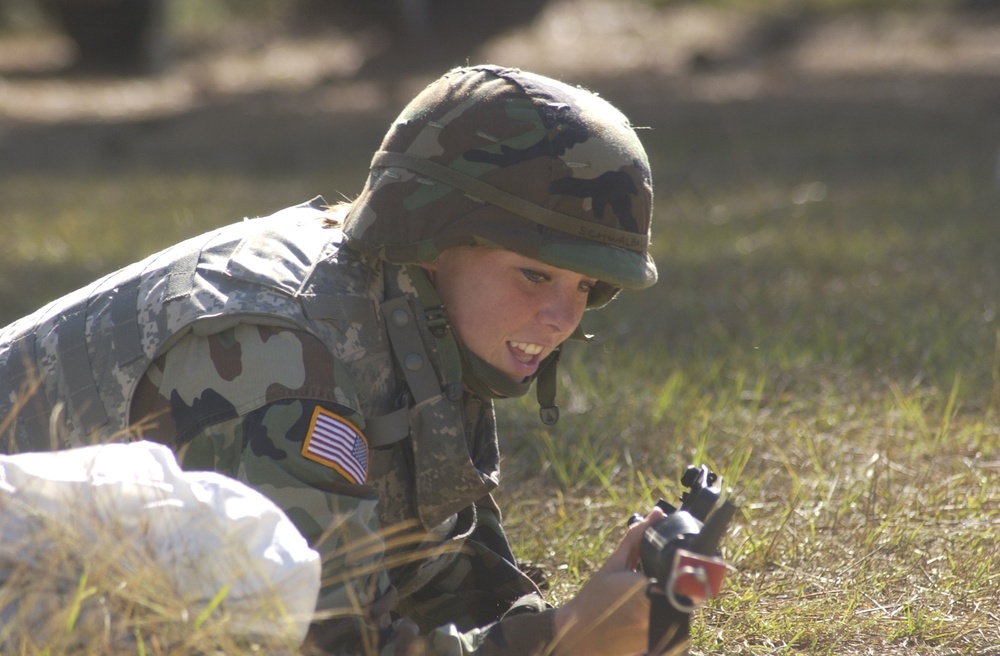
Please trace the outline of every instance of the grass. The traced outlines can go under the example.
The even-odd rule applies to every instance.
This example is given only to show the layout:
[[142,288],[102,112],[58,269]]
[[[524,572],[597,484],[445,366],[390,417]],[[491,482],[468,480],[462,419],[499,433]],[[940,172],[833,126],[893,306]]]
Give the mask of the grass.
[[[704,462],[723,475],[742,507],[723,548],[733,568],[722,596],[695,617],[693,654],[736,656],[770,654],[1000,654],[1000,551],[1000,326],[997,322],[1000,247],[995,164],[1000,131],[990,109],[934,97],[953,88],[930,76],[909,80],[908,91],[870,96],[872,81],[858,81],[865,94],[818,99],[788,93],[717,104],[679,98],[625,108],[644,132],[657,180],[655,249],[662,282],[648,291],[627,294],[586,319],[595,341],[569,350],[561,367],[561,420],[554,430],[542,428],[532,398],[499,405],[505,480],[499,496],[517,555],[547,572],[553,602],[569,599],[620,538],[626,517],[663,497],[675,501],[686,464]],[[115,267],[204,229],[306,199],[314,193],[357,190],[361,179],[314,152],[299,169],[244,172],[237,168],[149,166],[141,170],[20,170],[0,176],[4,241],[0,246],[0,313],[6,322]],[[365,122],[348,114],[331,121],[330,129],[349,131]],[[367,161],[369,152],[337,153],[338,160]]]
[[[549,436],[531,422],[531,400],[508,415],[508,477],[516,481],[504,499],[519,553],[551,572],[555,599],[567,599],[622,533],[622,518],[662,496],[676,500],[685,463],[706,462],[723,475],[743,506],[724,551],[735,568],[723,597],[696,620],[694,654],[1000,654],[1000,604],[995,593],[1000,561],[994,546],[1000,531],[998,392],[1000,388],[1000,334],[995,319],[999,228],[989,148],[966,160],[946,156],[945,141],[975,148],[982,126],[898,106],[894,111],[872,104],[863,112],[848,101],[831,111],[762,102],[727,108],[737,122],[739,142],[693,128],[698,119],[677,120],[691,138],[690,153],[675,143],[665,165],[656,134],[650,140],[663,173],[688,179],[660,194],[658,255],[663,281],[651,290],[624,296],[590,319],[596,342],[572,351],[564,369],[564,418]],[[988,148],[1000,142],[994,129]]]

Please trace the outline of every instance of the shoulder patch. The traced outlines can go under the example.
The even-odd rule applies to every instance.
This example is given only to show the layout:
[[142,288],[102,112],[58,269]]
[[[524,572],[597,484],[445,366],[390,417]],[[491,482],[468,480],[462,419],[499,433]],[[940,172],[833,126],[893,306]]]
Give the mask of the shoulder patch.
[[364,435],[350,422],[339,415],[318,405],[314,410],[302,449],[303,456],[337,471],[353,484],[363,484],[367,481],[368,463],[368,442]]

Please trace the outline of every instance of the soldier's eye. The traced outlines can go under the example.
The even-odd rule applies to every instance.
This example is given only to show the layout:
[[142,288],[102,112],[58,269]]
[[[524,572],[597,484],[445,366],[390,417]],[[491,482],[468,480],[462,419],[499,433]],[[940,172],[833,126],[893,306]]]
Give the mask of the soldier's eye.
[[522,275],[530,282],[537,283],[545,282],[549,280],[549,276],[542,272],[535,270],[526,268],[522,268],[521,271]]

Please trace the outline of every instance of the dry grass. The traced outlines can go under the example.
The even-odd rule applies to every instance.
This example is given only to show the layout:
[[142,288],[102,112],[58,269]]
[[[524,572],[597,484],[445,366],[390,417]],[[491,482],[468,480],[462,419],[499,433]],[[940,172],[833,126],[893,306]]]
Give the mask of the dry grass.
[[[996,25],[976,17],[951,23],[940,14],[846,17],[810,27],[809,38],[774,56],[714,49],[725,37],[678,52],[676,26],[703,16],[683,7],[658,15],[643,8],[616,13],[589,1],[584,10],[617,19],[584,23],[550,12],[532,29],[498,39],[483,48],[514,63],[584,81],[622,105],[643,131],[657,181],[656,254],[663,280],[651,290],[625,296],[587,320],[599,339],[565,357],[560,395],[563,417],[554,431],[542,431],[532,401],[501,405],[505,478],[500,499],[517,554],[547,571],[553,601],[568,599],[618,540],[626,517],[662,496],[674,500],[685,465],[704,461],[723,475],[743,506],[723,549],[734,567],[723,595],[694,621],[695,654],[736,656],[770,654],[1000,654],[1000,551],[1000,357],[997,322],[1000,228],[997,219]],[[9,320],[101,273],[203,228],[300,201],[312,193],[357,190],[362,166],[415,79],[394,86],[340,81],[314,89],[227,95],[150,122],[100,123],[92,115],[45,127],[28,120],[0,135],[3,209],[2,308]],[[86,578],[59,574],[60,610],[47,617],[54,655],[80,633],[65,630],[75,599],[102,600],[95,615],[77,615],[73,627],[89,621],[100,645],[108,644],[104,609],[119,608],[138,621],[146,653],[182,653],[183,645],[240,653],[206,622],[195,631],[180,605],[133,592],[98,548]],[[552,54],[541,41],[561,24],[600,33],[567,40]],[[580,69],[597,45],[608,48],[596,76]],[[696,73],[685,68],[700,51],[721,67]],[[135,633],[123,624],[114,639],[135,645]],[[59,548],[41,571],[61,573]],[[12,653],[45,653],[38,641]]]
[[[632,510],[645,508],[660,495],[676,500],[680,470],[686,461],[706,461],[728,476],[728,484],[743,506],[723,550],[734,567],[725,592],[695,623],[695,654],[1000,654],[1000,602],[996,594],[1000,557],[994,546],[1000,529],[999,464],[992,458],[1000,446],[1000,429],[994,412],[964,412],[954,402],[958,395],[919,390],[838,389],[824,385],[822,399],[797,396],[764,400],[765,383],[726,392],[722,384],[688,389],[695,406],[675,396],[675,414],[684,424],[655,450],[652,435],[673,433],[674,421],[660,421],[612,438],[609,427],[627,425],[633,409],[614,410],[593,429],[586,414],[560,430],[566,445],[544,449],[528,446],[541,438],[531,427],[519,447],[537,450],[545,474],[525,491],[519,479],[507,500],[512,533],[518,537],[518,552],[551,574],[554,598],[567,599],[623,532],[623,519]],[[521,464],[516,476],[531,478],[527,471],[538,464]],[[577,468],[561,479],[569,461]],[[632,387],[621,395],[642,394]],[[522,451],[518,461],[533,460]]]

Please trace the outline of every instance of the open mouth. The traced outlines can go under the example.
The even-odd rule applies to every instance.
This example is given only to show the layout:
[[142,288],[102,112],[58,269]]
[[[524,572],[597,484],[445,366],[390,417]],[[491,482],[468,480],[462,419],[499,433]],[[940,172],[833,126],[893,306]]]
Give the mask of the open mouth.
[[543,350],[542,345],[524,342],[510,341],[508,344],[515,359],[523,364],[530,365],[536,363]]

